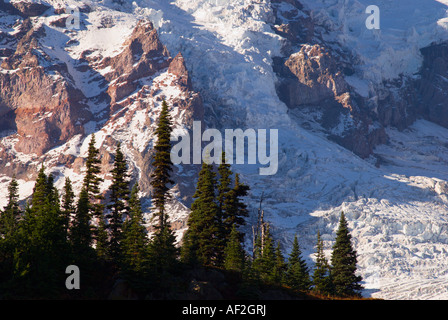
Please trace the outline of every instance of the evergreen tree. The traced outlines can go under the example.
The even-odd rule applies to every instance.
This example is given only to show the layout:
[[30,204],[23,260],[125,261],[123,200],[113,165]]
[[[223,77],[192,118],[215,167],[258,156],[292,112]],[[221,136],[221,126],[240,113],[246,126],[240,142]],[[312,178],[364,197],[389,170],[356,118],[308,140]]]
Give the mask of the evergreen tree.
[[18,183],[14,176],[8,187],[8,202],[3,211],[0,211],[0,285],[6,285],[13,279],[14,269],[14,254],[20,247],[20,220],[22,212],[19,206]]
[[49,178],[44,172],[44,166],[41,166],[31,199],[31,206],[28,206],[25,213],[24,230],[24,249],[18,258],[22,261],[22,265],[26,266],[24,270],[20,270],[20,274],[26,274],[27,285],[32,292],[41,293],[45,295],[49,295],[53,294],[56,288],[60,288],[60,283],[64,276],[65,267],[69,264],[68,249],[65,230],[65,220],[60,208],[59,197],[58,193],[53,184],[53,178],[50,174]]
[[67,239],[68,237],[69,230],[70,226],[70,222],[71,220],[75,215],[76,213],[75,196],[72,185],[71,180],[67,177],[66,177],[64,186],[63,191],[63,195],[62,199],[61,208],[64,219],[64,227],[66,235]]
[[157,281],[163,280],[165,278],[170,275],[175,271],[178,264],[179,249],[175,246],[176,238],[174,234],[169,225],[165,225],[163,228],[159,229],[150,241],[148,247],[149,258],[150,262],[151,270]]
[[103,262],[108,261],[110,261],[111,256],[110,251],[109,240],[108,227],[104,216],[100,216],[97,220],[98,224],[94,232],[95,237],[96,241],[95,246],[95,250],[97,255]]
[[295,235],[291,252],[288,259],[285,283],[295,290],[305,291],[309,291],[311,286],[311,282],[308,268],[305,261],[302,257],[302,254],[299,245],[297,235]]
[[280,284],[284,282],[284,278],[286,269],[286,266],[283,254],[281,248],[280,241],[278,241],[275,250],[275,263],[273,271],[273,281],[278,284]]
[[226,246],[224,253],[224,267],[225,269],[239,272],[243,271],[245,263],[245,254],[244,250],[240,241],[240,236],[234,225],[230,234],[230,238]]
[[95,135],[92,134],[88,147],[88,153],[86,161],[86,171],[83,183],[83,188],[87,192],[88,200],[88,208],[89,216],[96,221],[96,227],[93,228],[93,237],[96,242],[96,249],[99,256],[106,259],[106,253],[108,245],[107,240],[108,236],[107,235],[106,224],[104,220],[104,205],[102,202],[104,198],[100,190],[100,183],[104,180],[98,175],[101,173],[99,151],[95,146],[96,142]]
[[89,200],[88,193],[85,187],[83,187],[80,193],[74,217],[73,222],[69,230],[69,237],[73,252],[76,259],[82,258],[85,253],[90,251],[93,240],[92,230],[90,225],[91,219],[91,215],[89,211]]
[[89,210],[94,216],[98,217],[103,215],[104,206],[99,202],[104,199],[99,190],[100,183],[104,180],[98,175],[102,172],[100,166],[101,162],[99,158],[99,150],[95,147],[96,141],[95,136],[96,135],[92,134],[91,139],[88,146],[88,153],[86,161],[86,171],[85,176],[83,182],[83,187],[86,191],[88,195],[90,206]]
[[162,228],[167,220],[165,209],[167,199],[169,198],[169,185],[175,183],[171,179],[170,175],[172,171],[171,152],[171,143],[170,139],[172,130],[172,120],[169,113],[165,99],[162,103],[162,109],[159,118],[158,125],[156,131],[157,141],[154,147],[155,151],[153,162],[154,171],[152,175],[151,185],[153,189],[153,203],[156,210],[155,214],[158,218],[158,228]]
[[274,246],[274,241],[271,234],[269,224],[265,224],[262,229],[263,231],[261,235],[257,239],[257,247],[255,250],[256,254],[252,264],[252,266],[257,277],[264,281],[272,282],[276,282],[278,279],[278,273],[276,268],[278,255],[276,253]]
[[219,247],[222,243],[220,239],[220,219],[219,209],[215,199],[216,179],[216,175],[213,171],[211,165],[203,162],[198,181],[195,193],[193,196],[194,200],[191,207],[191,210],[187,224],[188,228],[183,239],[182,256],[183,261],[187,263],[194,264],[198,263],[204,265],[218,265],[219,263],[215,248]]
[[336,234],[336,240],[333,249],[331,258],[332,270],[332,279],[333,281],[335,294],[339,296],[360,296],[360,291],[363,289],[360,283],[362,280],[361,276],[357,276],[356,274],[357,252],[352,248],[351,238],[344,212],[341,212],[339,227]]
[[153,188],[153,203],[155,211],[155,217],[159,218],[154,235],[149,244],[150,259],[152,263],[152,268],[157,277],[164,277],[175,269],[177,262],[179,251],[175,244],[176,239],[168,220],[168,215],[166,211],[166,204],[169,198],[169,185],[175,183],[171,178],[172,167],[171,156],[171,143],[170,139],[172,130],[172,122],[165,99],[162,103],[162,108],[158,124],[156,131],[157,141],[154,147],[155,151],[153,162],[154,172],[151,177],[151,185]]
[[8,202],[6,206],[0,216],[0,236],[8,240],[13,238],[16,233],[18,229],[18,225],[19,219],[22,213],[21,212],[19,205],[18,185],[17,180],[13,177],[8,187]]
[[139,274],[143,273],[146,262],[147,245],[148,241],[144,225],[143,214],[139,197],[138,195],[139,191],[139,186],[137,182],[132,189],[131,195],[129,201],[129,216],[123,225],[123,232],[122,243],[123,257],[122,264],[125,273]]
[[121,144],[118,143],[115,156],[114,166],[111,172],[112,174],[112,183],[109,188],[110,194],[110,204],[108,205],[109,213],[106,217],[109,218],[109,227],[110,232],[109,249],[109,253],[112,259],[118,261],[121,257],[121,246],[122,226],[124,217],[128,214],[129,210],[128,202],[129,198],[129,181],[126,161],[121,150]]
[[313,289],[317,292],[323,294],[330,295],[333,291],[332,287],[332,283],[329,264],[325,256],[323,244],[319,231],[318,230],[317,237],[316,256],[316,260],[313,274],[312,279]]
[[[241,198],[246,197],[250,189],[249,186],[241,182],[239,174],[235,174],[235,181],[234,186],[232,191],[233,191],[235,199],[234,204],[235,209],[234,210],[235,214],[233,216],[231,215],[230,221],[238,226],[245,225],[245,218],[248,217],[249,213],[247,206]],[[243,239],[240,240],[243,241]]]
[[221,161],[220,165],[218,167],[218,173],[219,177],[216,189],[217,193],[216,197],[218,208],[218,214],[217,221],[218,233],[217,240],[220,240],[215,249],[217,259],[216,264],[221,265],[224,259],[224,251],[230,238],[230,235],[233,229],[233,225],[231,219],[231,217],[234,213],[235,204],[234,206],[235,198],[234,193],[231,192],[232,172],[230,169],[230,165],[225,162],[225,152],[222,152]]
[[[219,177],[217,185],[217,201],[219,212],[218,224],[220,236],[218,237],[220,241],[216,249],[217,255],[217,261],[222,261],[223,253],[228,241],[230,240],[230,235],[234,226],[237,228],[245,224],[245,220],[244,218],[248,216],[248,210],[241,198],[247,195],[249,187],[241,183],[238,173],[235,176],[234,186],[232,188],[232,177],[233,173],[230,168],[230,165],[225,162],[225,154],[223,151],[221,162],[218,168],[218,173]],[[244,242],[244,234],[239,232],[240,242]]]
[[[224,234],[223,236],[226,242],[228,239],[233,225],[235,225],[237,228],[245,224],[245,219],[248,215],[247,207],[241,198],[247,196],[249,187],[241,182],[238,174],[235,175],[235,180],[233,188],[228,187],[223,188],[223,184],[227,184],[228,178],[222,179],[223,173],[225,177],[232,172],[224,167],[219,169],[220,177],[218,191],[218,197],[220,208],[220,212],[223,220]],[[240,241],[244,241],[244,235],[240,234],[241,238]]]

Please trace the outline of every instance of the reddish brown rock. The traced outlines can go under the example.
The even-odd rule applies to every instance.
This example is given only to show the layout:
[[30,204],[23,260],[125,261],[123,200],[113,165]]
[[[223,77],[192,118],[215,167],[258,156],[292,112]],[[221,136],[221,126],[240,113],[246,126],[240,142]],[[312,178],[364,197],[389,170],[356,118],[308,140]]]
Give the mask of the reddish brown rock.
[[183,91],[188,90],[192,90],[192,86],[190,77],[187,69],[185,65],[185,61],[184,58],[180,52],[174,57],[174,58],[171,62],[168,69],[168,72],[173,74],[177,76],[178,80],[175,84],[180,86],[181,87]]
[[[86,98],[81,92],[70,85],[64,78],[67,73],[67,66],[62,63],[49,64],[50,58],[43,54],[37,55],[36,50],[40,48],[38,39],[45,35],[43,27],[35,29],[31,28],[18,43],[15,53],[3,61],[1,68],[11,71],[0,73],[0,115],[8,116],[9,127],[16,129],[19,137],[15,149],[26,154],[33,153],[41,155],[53,147],[67,140],[75,134],[83,132],[82,123],[88,120],[90,115],[82,101]],[[42,65],[51,65],[46,68]]]
[[23,17],[33,17],[38,16],[42,14],[47,10],[50,8],[50,7],[42,3],[39,3],[28,1],[23,0],[23,1],[11,3],[13,7],[17,9]]
[[135,28],[131,36],[123,45],[124,48],[121,53],[111,58],[107,56],[100,64],[101,68],[110,67],[111,71],[104,76],[106,80],[113,83],[109,85],[107,92],[110,97],[112,106],[114,107],[116,103],[136,90],[138,86],[136,80],[153,75],[157,72],[168,67],[171,60],[169,53],[165,46],[160,41],[156,30],[151,22],[147,21],[140,21]]
[[344,79],[342,71],[340,71],[336,59],[333,58],[328,50],[320,45],[307,46],[302,47],[300,51],[292,55],[286,60],[285,65],[297,81],[292,81],[288,89],[290,93],[289,102],[289,106],[297,106],[313,104],[317,104],[320,102],[333,97],[337,98],[341,95],[349,91],[348,86]]

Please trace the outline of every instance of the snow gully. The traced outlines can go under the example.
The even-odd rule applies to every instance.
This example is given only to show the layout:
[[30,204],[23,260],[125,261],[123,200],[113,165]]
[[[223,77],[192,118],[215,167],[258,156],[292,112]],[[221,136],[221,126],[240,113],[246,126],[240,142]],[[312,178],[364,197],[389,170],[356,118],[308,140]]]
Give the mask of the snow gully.
[[[235,157],[236,164],[245,164],[246,153],[247,155],[247,163],[255,165],[258,157],[258,164],[269,166],[259,168],[259,175],[273,175],[277,173],[278,167],[278,129],[269,129],[269,143],[266,129],[259,129],[257,130],[249,128],[244,131],[241,129],[225,129],[224,139],[225,163],[232,164]],[[192,150],[192,164],[199,164],[203,161],[208,164],[220,164],[222,159],[223,143],[223,137],[221,133],[218,129],[205,129],[202,133],[201,121],[193,121],[192,140],[187,130],[175,131],[171,136],[171,141],[178,141],[180,136],[181,140],[171,148],[171,160],[173,164],[191,164],[191,148]],[[202,149],[202,142],[211,142]]]

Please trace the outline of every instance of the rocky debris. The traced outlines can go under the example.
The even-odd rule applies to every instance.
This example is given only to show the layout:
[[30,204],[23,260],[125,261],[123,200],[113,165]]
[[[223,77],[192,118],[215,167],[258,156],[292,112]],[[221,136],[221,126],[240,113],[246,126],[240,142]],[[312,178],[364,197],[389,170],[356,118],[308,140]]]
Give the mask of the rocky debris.
[[[353,62],[357,58],[337,46],[325,44],[322,35],[325,31],[325,27],[312,19],[312,15],[296,0],[274,0],[272,4],[276,17],[276,23],[272,26],[275,32],[286,39],[283,50],[284,56],[274,58],[273,68],[278,77],[277,92],[280,99],[291,109],[300,109],[304,112],[318,112],[322,115],[317,121],[327,133],[329,138],[350,150],[362,158],[367,158],[374,155],[375,146],[386,143],[388,138],[384,128],[391,126],[403,130],[413,123],[418,117],[418,106],[419,96],[414,87],[414,81],[405,77],[385,82],[380,86],[370,89],[370,96],[362,96],[346,81],[346,77],[354,74]],[[427,95],[433,96],[434,89],[427,88]],[[432,103],[431,111],[436,108],[437,103]]]

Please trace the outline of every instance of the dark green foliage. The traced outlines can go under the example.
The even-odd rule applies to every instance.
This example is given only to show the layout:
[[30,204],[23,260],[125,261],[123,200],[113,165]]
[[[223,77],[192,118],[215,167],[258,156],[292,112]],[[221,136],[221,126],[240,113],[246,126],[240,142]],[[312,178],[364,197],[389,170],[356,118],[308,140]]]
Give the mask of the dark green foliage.
[[72,185],[71,180],[67,177],[65,180],[65,184],[64,184],[62,200],[61,206],[62,214],[64,218],[64,227],[67,239],[68,237],[69,229],[71,220],[73,219],[76,213],[75,196]]
[[[129,180],[126,161],[121,150],[121,144],[118,142],[115,155],[114,166],[111,172],[112,174],[112,183],[109,188],[110,194],[110,203],[107,207],[109,210],[109,214],[105,217],[109,219],[108,231],[110,229],[110,239],[108,245],[108,252],[112,260],[118,261],[121,257],[121,240],[123,220],[129,211],[129,207],[128,203],[129,197]],[[107,241],[107,237],[106,239],[101,239],[100,243]],[[105,227],[104,225],[101,229]]]
[[18,185],[17,180],[13,177],[8,187],[8,201],[7,205],[4,209],[0,214],[0,237],[10,239],[17,233],[18,227],[19,219],[22,213],[19,207],[18,192]]
[[243,272],[245,264],[245,252],[241,244],[240,239],[241,237],[239,232],[237,231],[235,226],[233,226],[230,234],[230,238],[228,242],[224,251],[224,267],[225,269],[239,272]]
[[166,202],[169,197],[168,190],[169,192],[169,185],[175,183],[171,179],[170,175],[172,171],[171,152],[171,144],[170,140],[172,129],[172,120],[169,113],[168,106],[165,100],[162,103],[162,107],[157,128],[155,133],[158,138],[154,147],[155,153],[152,164],[154,168],[154,171],[151,177],[151,185],[153,189],[153,204],[156,210],[155,214],[158,218],[158,227],[162,228],[167,219],[165,216],[165,208]]
[[333,293],[332,281],[331,280],[330,267],[326,258],[324,252],[323,242],[320,235],[319,230],[317,234],[316,259],[315,266],[312,278],[313,290],[321,294],[329,295]]
[[47,177],[42,166],[37,179],[33,192],[31,200],[31,205],[26,208],[21,237],[21,247],[16,249],[14,258],[16,267],[14,271],[18,277],[18,281],[23,281],[23,289],[46,296],[52,296],[60,287],[60,282],[64,277],[65,267],[70,263],[69,254],[69,248],[66,240],[65,223],[65,218],[61,211],[58,194],[57,190],[53,187],[53,180],[52,176]]
[[[159,123],[154,165],[153,186],[153,203],[158,219],[153,237],[148,241],[140,200],[138,182],[129,193],[129,180],[125,158],[118,144],[112,175],[107,216],[103,213],[105,205],[99,189],[100,178],[99,155],[93,135],[89,145],[89,154],[86,163],[86,176],[76,204],[71,179],[66,178],[61,201],[52,176],[47,176],[43,165],[39,172],[31,198],[23,211],[19,207],[17,181],[13,179],[8,188],[8,204],[0,214],[0,298],[67,298],[106,298],[116,279],[123,279],[142,297],[168,298],[177,296],[190,297],[186,290],[197,277],[212,275],[212,282],[221,279],[220,273],[229,280],[228,284],[235,291],[224,289],[232,297],[256,298],[262,290],[286,285],[288,292],[309,291],[311,286],[320,294],[348,297],[359,295],[361,277],[356,276],[356,252],[353,248],[345,217],[342,212],[330,267],[324,254],[323,243],[318,232],[316,259],[312,282],[296,236],[286,263],[279,241],[276,246],[268,223],[263,222],[262,213],[255,239],[253,260],[247,257],[243,245],[244,235],[237,229],[244,225],[248,212],[242,198],[248,194],[249,187],[241,183],[237,173],[232,186],[232,172],[229,165],[222,163],[215,174],[212,165],[203,162],[183,242],[180,262],[175,236],[169,224],[166,209],[172,164],[168,160],[170,150],[169,145],[170,121],[165,101]],[[81,270],[82,290],[69,292],[64,285],[66,266],[76,264]]]
[[275,283],[282,284],[284,281],[284,277],[286,269],[286,266],[283,254],[281,248],[280,242],[278,240],[275,250],[275,264],[273,270],[273,280]]
[[305,291],[310,290],[311,282],[308,268],[305,261],[302,257],[302,253],[299,246],[297,235],[295,235],[291,252],[288,259],[287,265],[287,269],[285,277],[285,281],[287,285],[296,290]]
[[[240,179],[239,174],[235,174],[235,179],[233,188],[227,191],[224,198],[224,205],[222,209],[222,219],[223,226],[225,231],[223,236],[225,241],[229,240],[230,233],[232,226],[236,226],[238,228],[241,226],[245,225],[245,218],[249,215],[246,204],[241,200],[248,195],[249,187],[241,182]],[[244,240],[244,234],[240,233],[240,241],[243,242]]]
[[83,188],[87,192],[88,200],[88,210],[90,219],[94,219],[97,224],[92,224],[93,228],[93,239],[96,244],[97,253],[100,258],[107,259],[108,239],[106,228],[106,223],[104,220],[104,210],[105,206],[103,202],[104,198],[100,190],[100,184],[103,180],[100,176],[101,170],[100,166],[101,162],[99,155],[99,151],[95,146],[96,141],[93,133],[88,148],[88,153],[86,161],[86,171],[83,183]]
[[89,210],[89,199],[88,195],[87,190],[83,187],[80,193],[75,214],[71,228],[70,227],[69,237],[73,252],[74,252],[75,256],[81,256],[87,251],[89,251],[93,240],[92,236],[92,232],[90,224],[91,216]]
[[147,258],[147,242],[148,242],[146,230],[144,226],[143,214],[139,197],[138,198],[139,188],[138,182],[133,187],[129,201],[129,218],[123,223],[122,246],[123,255],[122,262],[122,269],[126,272],[136,274],[143,274]]
[[186,232],[182,251],[182,258],[184,262],[191,263],[198,263],[204,265],[216,265],[219,263],[216,248],[221,247],[223,240],[219,238],[221,229],[220,230],[219,209],[217,203],[215,202],[216,176],[212,169],[212,166],[204,162],[200,171],[196,191],[193,197],[194,201],[191,207],[191,212],[187,223],[189,228]]
[[232,181],[232,172],[230,169],[230,165],[225,162],[225,154],[223,151],[221,158],[221,162],[218,168],[218,172],[219,178],[216,187],[216,202],[218,206],[218,210],[217,225],[219,229],[217,237],[219,242],[215,248],[216,254],[216,265],[222,265],[224,258],[224,251],[229,240],[233,225],[231,216],[235,214],[234,206],[235,198],[234,193],[232,193],[231,185]]
[[356,275],[357,254],[352,246],[351,239],[344,213],[342,212],[340,218],[339,227],[336,234],[336,239],[331,258],[332,269],[331,271],[334,288],[334,292],[336,295],[345,297],[350,296],[358,296],[363,287],[360,284],[362,277]]
[[[247,195],[249,187],[241,183],[238,174],[235,178],[234,186],[232,186],[232,172],[229,165],[225,161],[225,154],[223,151],[222,156],[222,160],[218,168],[218,177],[213,169],[213,166],[205,162],[202,165],[198,180],[191,213],[188,222],[188,229],[183,239],[182,256],[182,260],[191,264],[197,264],[219,266],[223,266],[225,258],[225,251],[230,240],[233,227],[237,228],[245,224],[245,219],[248,215],[247,209],[241,198]],[[238,235],[240,244],[244,241],[244,235],[238,231]]]
[[277,259],[278,255],[274,246],[274,241],[270,231],[270,227],[267,223],[262,229],[263,231],[258,238],[257,248],[255,249],[256,254],[253,261],[252,267],[255,273],[260,280],[270,282],[272,283],[278,281],[279,276],[278,263]]
[[[218,172],[219,178],[217,186],[217,201],[222,222],[223,232],[223,237],[225,242],[229,239],[231,231],[234,225],[237,228],[245,224],[245,219],[248,215],[247,207],[241,199],[243,197],[247,196],[249,187],[241,182],[238,174],[235,175],[235,181],[232,188],[232,177],[233,173],[230,168],[230,165],[225,162],[225,154],[223,151],[221,162],[218,168]],[[243,241],[243,234],[239,234],[242,238],[239,240]]]
[[150,265],[151,271],[160,286],[161,280],[165,278],[175,270],[178,260],[179,250],[176,246],[176,239],[174,234],[168,221],[168,215],[166,211],[166,204],[170,197],[169,194],[170,185],[174,183],[171,177],[173,163],[171,161],[171,143],[170,139],[172,130],[172,122],[165,99],[162,103],[162,108],[156,132],[157,140],[154,147],[155,151],[153,162],[154,171],[151,177],[151,185],[153,189],[153,193],[152,200],[155,212],[154,214],[158,220],[155,227],[156,229],[148,247]]
[[21,218],[22,212],[19,206],[18,197],[18,184],[14,176],[8,187],[8,202],[3,211],[0,211],[0,283],[6,283],[12,279],[14,270],[14,265],[15,261],[14,256],[16,249],[20,244],[20,223],[19,219]]
[[179,249],[175,245],[176,240],[175,236],[168,223],[165,222],[164,227],[158,230],[157,232],[151,240],[148,247],[150,265],[153,273],[159,280],[161,280],[168,275],[175,271],[178,264],[177,258],[179,254]]
[[94,216],[98,217],[103,215],[103,211],[104,207],[100,202],[104,198],[100,193],[99,185],[103,180],[99,175],[101,172],[100,166],[101,162],[99,158],[99,150],[95,146],[96,141],[93,133],[88,146],[88,155],[86,161],[86,171],[85,176],[83,182],[83,186],[87,192],[89,200],[90,206],[90,211]]

